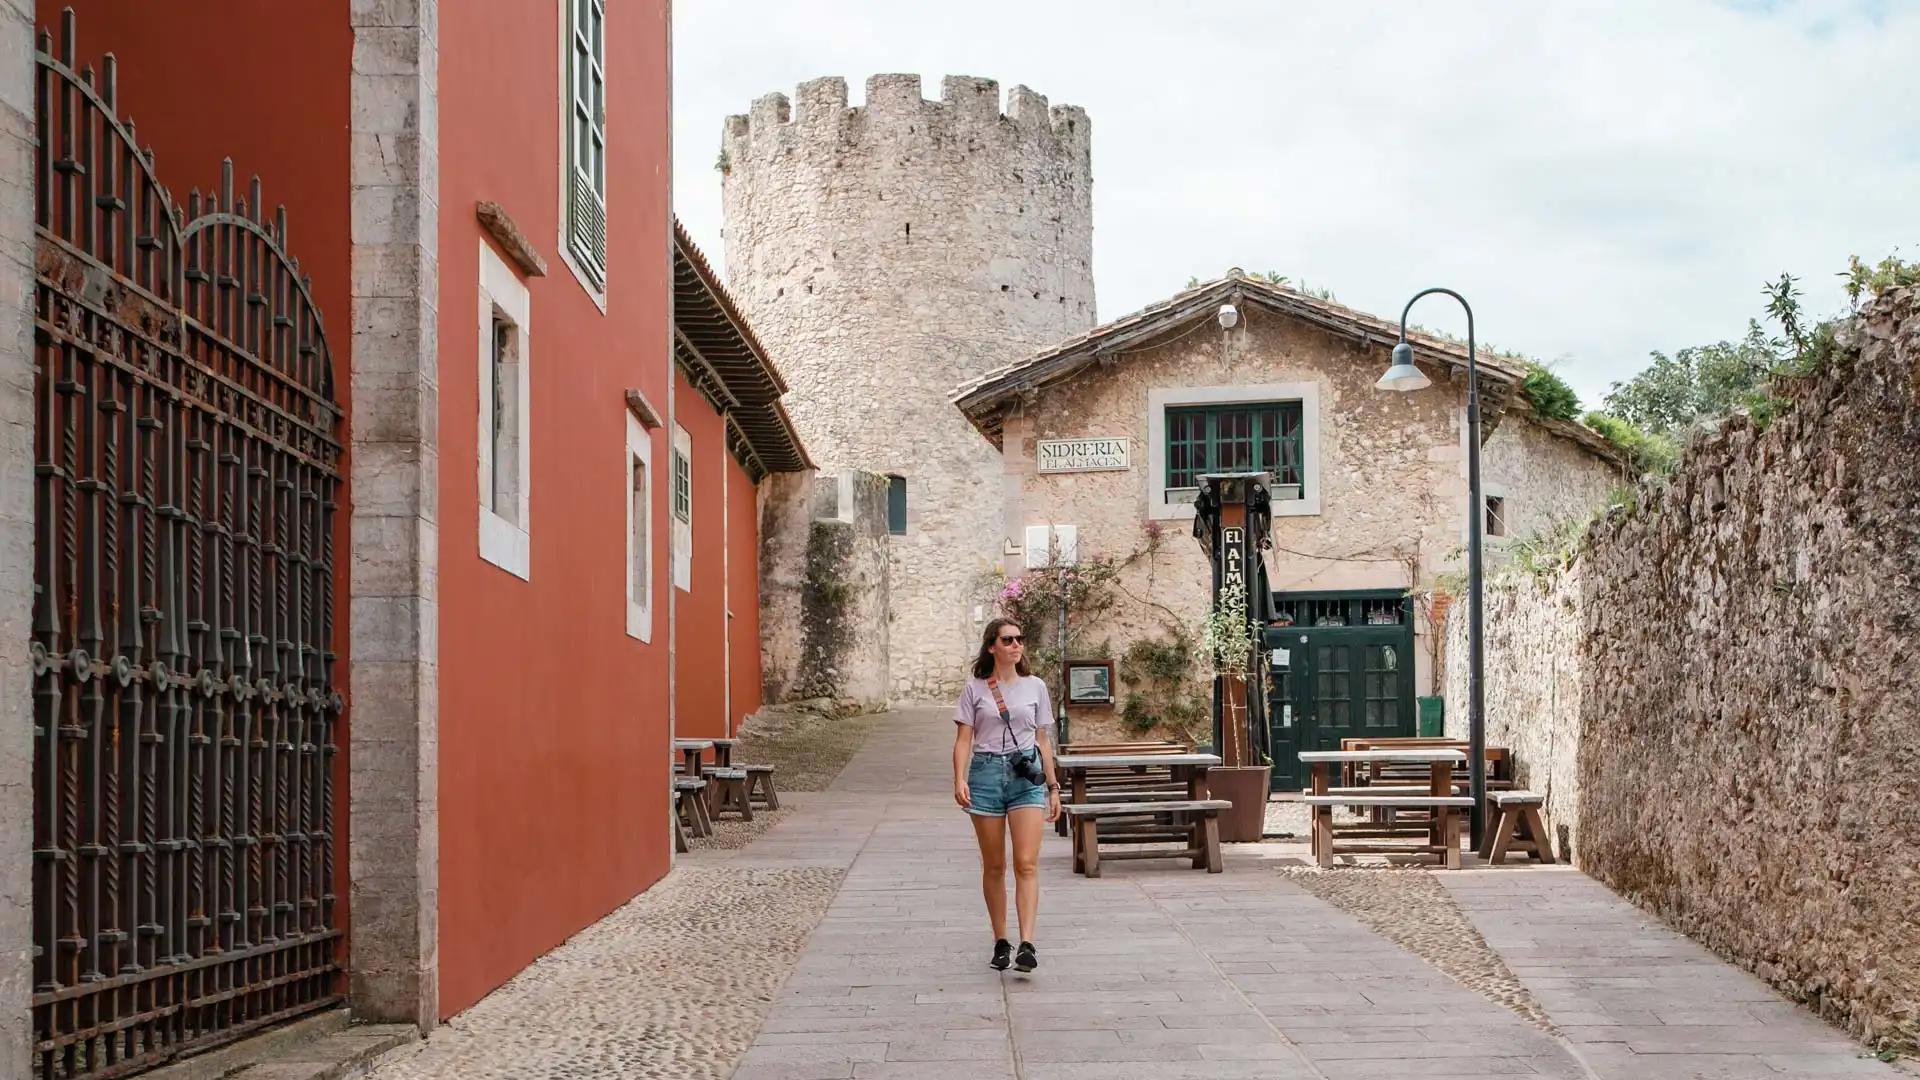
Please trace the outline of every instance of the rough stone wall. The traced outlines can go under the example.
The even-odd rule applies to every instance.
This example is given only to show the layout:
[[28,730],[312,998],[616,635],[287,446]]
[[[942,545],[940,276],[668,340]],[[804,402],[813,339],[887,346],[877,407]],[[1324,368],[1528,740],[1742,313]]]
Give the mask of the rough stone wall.
[[[1631,481],[1631,477],[1574,441],[1550,431],[1547,427],[1522,413],[1506,416],[1482,447],[1483,484],[1488,493],[1505,496],[1506,541],[1531,535],[1558,521],[1583,519],[1604,503],[1612,490]],[[1497,540],[1489,546],[1497,551],[1502,544]]]
[[[1137,560],[1120,575],[1121,603],[1102,624],[1116,656],[1136,639],[1165,636],[1168,622],[1197,627],[1208,603],[1209,563],[1187,519],[1149,521],[1149,394],[1153,389],[1309,382],[1319,388],[1321,513],[1311,516],[1275,516],[1268,564],[1272,586],[1280,592],[1419,587],[1449,568],[1463,546],[1465,495],[1460,427],[1465,390],[1441,378],[1432,390],[1409,395],[1377,391],[1373,385],[1388,362],[1385,348],[1369,348],[1257,308],[1244,311],[1240,328],[1223,334],[1209,321],[1190,334],[1085,369],[1072,379],[1039,391],[1031,405],[1004,422],[1010,536],[1021,537],[1023,524],[1075,524],[1081,556],[1126,557],[1147,548],[1151,533],[1161,534],[1157,554]],[[1126,437],[1133,441],[1131,470],[1040,475],[1035,464],[1039,438]],[[1429,651],[1422,640],[1416,650],[1416,687],[1426,693]],[[1107,729],[1095,713],[1076,729],[1076,738]],[[1009,574],[1025,569],[1022,554],[1006,559]]]
[[25,0],[0,0],[0,553],[0,678],[0,730],[8,734],[0,750],[0,1076],[27,1076],[31,1073],[32,865],[32,680],[29,648],[33,598],[34,500],[34,365],[31,325],[34,247],[33,205],[34,117],[34,7]]
[[[1486,739],[1489,745],[1507,747],[1513,754],[1518,785],[1545,795],[1543,818],[1561,853],[1578,861],[1584,847],[1581,832],[1581,789],[1578,756],[1582,731],[1585,632],[1581,606],[1586,564],[1578,564],[1568,573],[1537,580],[1528,577],[1499,579],[1486,590],[1484,611]],[[1466,739],[1469,733],[1468,692],[1467,610],[1464,598],[1453,605],[1446,626],[1444,696],[1446,701],[1445,730],[1448,737]]]
[[[1593,527],[1576,572],[1548,590],[1525,586],[1496,595],[1489,606],[1488,726],[1538,745],[1542,726],[1557,734],[1546,768],[1561,783],[1566,734],[1574,735],[1574,858],[1585,870],[1873,1042],[1910,1048],[1920,1045],[1920,675],[1909,656],[1920,639],[1920,467],[1920,291],[1909,287],[1875,301],[1849,332],[1860,351],[1787,388],[1793,405],[1763,433],[1741,419],[1695,441],[1670,483],[1645,486],[1637,510],[1616,512]],[[1561,695],[1542,703],[1524,687],[1545,680]],[[1549,638],[1567,651],[1549,661]]]
[[1002,116],[999,86],[989,79],[946,78],[940,102],[923,100],[917,75],[880,75],[867,81],[865,105],[849,109],[845,81],[834,77],[801,84],[795,109],[784,94],[769,94],[725,124],[721,162],[730,286],[792,387],[786,401],[802,437],[823,467],[905,476],[908,483],[908,534],[892,538],[891,696],[900,701],[943,698],[957,689],[973,648],[975,584],[1000,559],[999,461],[949,401],[954,385],[1090,328],[1096,316],[1091,268],[1090,125],[1083,109],[1055,106],[1023,86],[1012,89]]
[[860,710],[883,708],[888,700],[889,537],[886,524],[887,478],[870,474],[805,473],[771,474],[762,485],[761,640],[764,700],[770,704],[821,698],[852,700]]

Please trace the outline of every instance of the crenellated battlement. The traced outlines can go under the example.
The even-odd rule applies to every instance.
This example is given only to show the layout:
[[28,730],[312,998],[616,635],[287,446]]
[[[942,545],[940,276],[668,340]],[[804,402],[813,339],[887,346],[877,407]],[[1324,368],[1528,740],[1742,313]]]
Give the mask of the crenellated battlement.
[[906,535],[889,540],[888,602],[893,625],[913,628],[888,641],[891,692],[898,699],[922,700],[957,690],[956,657],[970,656],[980,628],[971,621],[980,569],[1000,563],[1005,475],[996,453],[951,402],[953,386],[1087,331],[1097,319],[1092,268],[1091,128],[1085,109],[1051,104],[1033,89],[976,77],[946,76],[930,101],[918,75],[881,74],[866,80],[864,102],[850,108],[847,80],[827,77],[801,83],[793,93],[768,94],[726,121],[720,162],[727,266],[732,293],[787,379],[786,407],[811,454],[823,467],[897,476],[905,481]]
[[1021,84],[1007,91],[1004,110],[997,80],[968,76],[945,76],[938,99],[924,98],[920,76],[912,74],[880,74],[867,78],[863,105],[849,107],[847,81],[840,77],[819,78],[800,83],[792,97],[778,91],[756,98],[747,113],[726,117],[723,130],[723,154],[730,163],[781,155],[808,143],[846,150],[849,142],[958,139],[1026,146],[1035,143],[1056,151],[1063,160],[1084,166],[1090,157],[1091,125],[1086,110],[1075,105],[1049,106],[1047,97]]

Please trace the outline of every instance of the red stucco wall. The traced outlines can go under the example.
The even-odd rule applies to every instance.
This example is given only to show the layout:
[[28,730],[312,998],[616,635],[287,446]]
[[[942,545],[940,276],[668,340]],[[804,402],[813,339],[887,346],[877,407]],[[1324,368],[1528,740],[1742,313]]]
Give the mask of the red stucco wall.
[[[658,880],[668,868],[666,604],[656,601],[651,646],[625,634],[625,389],[633,387],[664,410],[669,377],[669,56],[666,0],[644,0],[608,6],[609,287],[604,315],[559,257],[561,21],[557,2],[440,5],[440,557],[439,578],[440,1012],[456,1014],[546,951]],[[482,199],[499,202],[549,263],[549,276],[531,279],[531,580],[520,580],[477,555],[478,254],[483,235],[473,210]],[[655,597],[667,595],[667,439],[654,434]]]
[[724,522],[726,451],[724,421],[677,368],[675,372],[675,421],[692,436],[693,532],[690,590],[675,592],[675,734],[680,737],[724,737],[730,734],[726,715]]
[[[59,55],[60,10],[71,6],[77,18],[76,64],[100,69],[101,56],[112,51],[118,62],[118,116],[136,121],[138,142],[154,151],[156,173],[184,212],[190,190],[218,191],[222,159],[234,160],[236,193],[244,197],[251,176],[260,176],[268,215],[279,204],[288,208],[288,250],[310,277],[333,359],[336,394],[343,409],[348,406],[351,334],[348,128],[352,40],[346,0],[321,0],[285,5],[233,0],[189,6],[141,0],[40,0],[35,21],[53,37],[54,54]],[[348,927],[348,796],[345,754],[336,757],[335,816],[336,922]],[[348,528],[351,493],[343,483],[334,539],[336,653],[345,657],[349,590]],[[351,700],[350,671],[343,661],[334,668],[335,683]],[[337,736],[347,746],[351,705]],[[342,460],[343,481],[351,466]]]
[[728,455],[726,463],[730,560],[729,565],[728,602],[732,617],[729,629],[731,703],[731,719],[735,730],[746,716],[759,709],[762,702],[759,627],[759,539],[757,490],[744,469]]

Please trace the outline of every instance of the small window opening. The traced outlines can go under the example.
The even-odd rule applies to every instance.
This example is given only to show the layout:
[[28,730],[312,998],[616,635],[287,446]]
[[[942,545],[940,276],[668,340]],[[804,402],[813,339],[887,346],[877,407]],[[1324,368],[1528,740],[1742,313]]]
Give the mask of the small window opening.
[[889,534],[898,536],[905,535],[907,531],[907,493],[906,478],[898,475],[888,475],[887,513]]
[[1484,531],[1487,536],[1502,537],[1507,536],[1507,518],[1504,498],[1499,496],[1487,496],[1485,500],[1486,507]]

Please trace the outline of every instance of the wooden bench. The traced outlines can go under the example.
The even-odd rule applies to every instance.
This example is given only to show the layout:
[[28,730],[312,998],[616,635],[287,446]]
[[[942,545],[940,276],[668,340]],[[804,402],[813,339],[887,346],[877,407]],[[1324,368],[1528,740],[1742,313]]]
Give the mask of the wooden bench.
[[1519,790],[1493,793],[1488,797],[1498,809],[1498,823],[1483,836],[1480,855],[1493,865],[1501,863],[1510,851],[1529,854],[1545,865],[1556,862],[1551,837],[1544,827],[1539,813],[1545,797],[1532,791]]
[[753,821],[753,810],[747,787],[748,774],[746,769],[738,767],[705,766],[701,772],[709,784],[708,811],[716,817],[723,813],[738,813],[744,821]]
[[[1182,786],[1174,782],[1171,767],[1141,764],[1122,767],[1089,768],[1082,773],[1083,791],[1107,794],[1142,793],[1140,798],[1158,798],[1161,791]],[[1178,742],[1133,742],[1061,744],[1057,754],[1064,756],[1105,756],[1158,757],[1192,754],[1191,748]],[[1067,818],[1063,813],[1054,826],[1058,835],[1071,836]],[[1177,793],[1165,797],[1180,798]]]
[[774,786],[773,777],[775,766],[768,764],[744,764],[737,767],[747,772],[746,790],[748,803],[761,802],[768,811],[778,811],[780,807],[779,796]]
[[677,775],[674,779],[677,815],[689,834],[697,839],[712,836],[713,828],[706,801],[707,782],[700,778]]
[[1104,858],[1113,859],[1191,858],[1193,868],[1213,873],[1222,872],[1217,816],[1220,811],[1232,808],[1231,801],[1209,799],[1068,805],[1064,815],[1071,819],[1075,833],[1074,870],[1091,878],[1099,877],[1102,858],[1099,825],[1100,821],[1150,815],[1169,815],[1183,824],[1168,834],[1133,832],[1107,837],[1110,844],[1163,843],[1171,839],[1185,839],[1187,846],[1177,849],[1146,849],[1106,852]]
[[670,809],[670,820],[672,828],[674,847],[674,851],[679,854],[689,853],[690,847],[685,828],[681,819],[681,792],[675,789],[672,793],[672,805]]
[[[1302,800],[1313,809],[1312,847],[1318,866],[1331,868],[1335,854],[1436,854],[1448,870],[1460,867],[1460,809],[1470,809],[1474,802],[1470,796],[1444,796],[1409,794],[1328,794],[1305,795]],[[1338,806],[1387,809],[1397,808],[1430,810],[1439,820],[1419,830],[1418,842],[1411,844],[1367,844],[1339,843],[1337,836],[1352,837],[1359,835],[1378,837],[1411,835],[1413,831],[1404,827],[1364,826],[1362,830],[1337,830],[1333,822],[1332,809]]]

